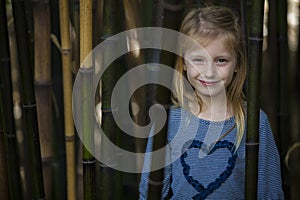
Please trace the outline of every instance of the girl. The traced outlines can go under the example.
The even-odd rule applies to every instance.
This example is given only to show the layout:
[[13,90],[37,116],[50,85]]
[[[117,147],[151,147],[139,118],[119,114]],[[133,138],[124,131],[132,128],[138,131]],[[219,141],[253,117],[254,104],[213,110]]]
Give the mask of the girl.
[[[219,7],[207,7],[190,11],[182,22],[180,31],[199,43],[200,47],[189,49],[182,44],[180,45],[184,55],[176,59],[176,70],[180,73],[175,73],[174,78],[173,106],[170,110],[168,127],[168,143],[181,131],[188,137],[179,139],[185,141],[184,145],[176,143],[172,145],[166,155],[175,161],[165,168],[165,175],[163,183],[162,198],[181,199],[244,199],[245,171],[245,116],[246,108],[242,90],[247,68],[246,57],[242,36],[237,19],[230,9]],[[258,199],[284,199],[281,185],[280,166],[279,156],[267,116],[264,112],[260,110],[258,182]],[[140,199],[147,199],[148,184],[154,182],[149,179],[149,173],[142,173],[140,185]],[[187,90],[184,81],[185,77],[193,88],[192,92]],[[152,138],[148,143],[147,150],[151,150]],[[179,159],[175,156],[177,152],[181,153]],[[188,136],[194,131],[195,133],[192,138]],[[149,165],[149,161],[145,160],[145,165]]]

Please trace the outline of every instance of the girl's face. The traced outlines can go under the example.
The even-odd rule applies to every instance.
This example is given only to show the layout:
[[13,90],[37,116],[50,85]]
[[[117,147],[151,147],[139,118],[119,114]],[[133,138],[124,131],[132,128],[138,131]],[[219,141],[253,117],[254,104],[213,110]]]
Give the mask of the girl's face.
[[194,49],[187,51],[184,56],[185,60],[184,70],[186,70],[188,79],[190,83],[194,88],[197,94],[203,99],[208,98],[215,97],[226,94],[226,88],[232,80],[236,67],[236,61],[235,57],[229,50],[226,46],[224,37],[218,37],[211,40],[207,45],[202,48]]

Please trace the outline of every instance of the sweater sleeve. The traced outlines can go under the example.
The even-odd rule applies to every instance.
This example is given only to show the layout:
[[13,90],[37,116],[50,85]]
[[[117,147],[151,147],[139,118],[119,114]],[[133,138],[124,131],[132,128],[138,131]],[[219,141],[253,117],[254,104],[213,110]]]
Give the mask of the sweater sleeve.
[[[149,180],[151,164],[151,158],[152,154],[151,153],[149,154],[145,154],[143,166],[143,172],[141,175],[139,187],[139,199],[142,200],[146,200],[148,195],[148,185],[151,184],[151,181]],[[166,199],[166,198],[168,195],[170,189],[171,175],[171,164],[164,168],[164,178],[162,188],[162,199]],[[150,137],[148,140],[146,150],[146,152],[150,152],[152,151],[153,141],[153,137]],[[165,156],[169,156],[171,155],[167,155]]]
[[258,176],[258,199],[284,199],[284,197],[282,189],[281,176],[280,159],[276,144],[274,139],[268,118],[266,114],[262,111],[260,111],[260,125],[259,132],[260,130],[259,139],[259,153]]

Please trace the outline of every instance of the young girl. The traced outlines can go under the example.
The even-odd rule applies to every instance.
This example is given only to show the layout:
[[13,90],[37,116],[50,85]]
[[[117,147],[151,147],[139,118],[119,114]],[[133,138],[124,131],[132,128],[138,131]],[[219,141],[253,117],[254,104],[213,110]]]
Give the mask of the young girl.
[[[165,174],[162,189],[162,199],[169,197],[173,199],[244,199],[245,171],[245,118],[246,106],[242,90],[247,68],[246,57],[242,36],[237,19],[230,9],[219,7],[207,7],[190,11],[182,22],[180,31],[199,43],[199,48],[188,49],[182,45],[183,56],[177,58],[176,68],[180,75],[174,75],[174,86],[173,101],[175,105],[170,109],[168,127],[168,142],[182,132],[187,136],[176,141],[185,141],[184,145],[176,143],[172,144],[167,156],[175,161],[165,167]],[[260,110],[259,145],[258,183],[258,199],[283,199],[283,194],[281,184],[280,165],[279,156],[269,123],[265,113]],[[148,184],[154,182],[149,179],[149,173],[142,173],[140,187],[140,199],[147,199]],[[193,88],[192,92],[188,91],[184,83],[185,77]],[[149,139],[147,150],[151,150],[152,140]],[[179,151],[181,157],[172,159]],[[144,165],[149,165],[149,158]]]

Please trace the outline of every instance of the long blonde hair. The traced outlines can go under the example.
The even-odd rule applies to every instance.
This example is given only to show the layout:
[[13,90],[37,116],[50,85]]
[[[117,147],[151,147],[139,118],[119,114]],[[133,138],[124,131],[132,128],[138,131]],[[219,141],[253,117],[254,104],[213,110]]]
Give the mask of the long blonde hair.
[[[247,67],[246,52],[241,30],[238,23],[238,19],[230,9],[224,7],[212,6],[193,10],[188,13],[182,22],[180,32],[190,37],[201,45],[205,45],[212,40],[220,36],[224,37],[229,51],[235,56],[236,60],[236,72],[235,72],[232,80],[226,88],[227,106],[231,106],[238,130],[235,143],[237,149],[243,137],[245,126],[245,119],[243,85],[246,78]],[[175,68],[179,73],[174,75],[174,90],[172,100],[175,105],[186,107],[184,101],[185,98],[191,99],[185,89],[183,78],[187,76],[184,70],[184,60],[182,56],[178,56],[176,61]],[[198,96],[196,100],[200,107],[200,113],[202,106],[202,100]]]

